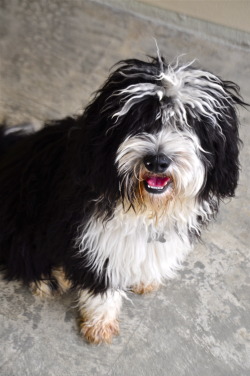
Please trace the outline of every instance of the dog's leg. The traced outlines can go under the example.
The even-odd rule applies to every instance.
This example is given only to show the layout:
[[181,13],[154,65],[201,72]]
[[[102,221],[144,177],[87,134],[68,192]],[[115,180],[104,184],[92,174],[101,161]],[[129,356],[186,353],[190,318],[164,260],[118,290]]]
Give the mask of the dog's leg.
[[118,317],[122,303],[122,297],[120,292],[109,290],[102,294],[92,294],[87,290],[81,290],[79,296],[80,322],[80,332],[84,335],[88,342],[95,344],[103,343],[111,343],[113,336],[119,334],[119,328]]
[[138,285],[133,286],[131,289],[131,291],[135,293],[140,295],[145,294],[158,290],[159,286],[160,286],[159,283],[155,282],[156,283],[146,284],[142,283]]
[[31,292],[35,295],[43,298],[50,297],[54,295],[59,292],[61,294],[62,294],[68,291],[71,287],[71,283],[66,277],[63,268],[59,267],[60,268],[54,268],[51,273],[51,277],[49,278],[44,277],[39,281],[30,283]]

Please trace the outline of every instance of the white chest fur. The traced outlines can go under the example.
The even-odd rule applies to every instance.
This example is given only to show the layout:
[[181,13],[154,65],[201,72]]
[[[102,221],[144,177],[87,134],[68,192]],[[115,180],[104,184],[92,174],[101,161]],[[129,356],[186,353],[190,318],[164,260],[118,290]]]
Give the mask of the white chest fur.
[[105,224],[100,220],[92,219],[85,228],[81,237],[80,241],[80,253],[84,250],[88,249],[89,265],[96,271],[98,275],[102,275],[104,267],[106,276],[112,288],[119,289],[126,289],[130,287],[141,283],[150,284],[155,282],[161,283],[164,278],[169,278],[175,275],[174,271],[178,268],[185,257],[191,248],[191,246],[188,236],[188,228],[186,220],[177,228],[176,222],[169,218],[156,224],[154,219],[150,219],[144,214],[138,215],[131,210],[125,213],[121,205],[116,208],[114,217]]

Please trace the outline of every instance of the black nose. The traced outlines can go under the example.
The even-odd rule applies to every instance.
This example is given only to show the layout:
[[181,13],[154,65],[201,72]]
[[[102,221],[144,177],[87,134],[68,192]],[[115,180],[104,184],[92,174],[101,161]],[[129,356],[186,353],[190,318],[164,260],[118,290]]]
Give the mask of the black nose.
[[155,155],[147,155],[143,160],[144,164],[146,167],[150,172],[159,173],[164,173],[170,164],[171,162],[170,158],[163,154],[159,154]]

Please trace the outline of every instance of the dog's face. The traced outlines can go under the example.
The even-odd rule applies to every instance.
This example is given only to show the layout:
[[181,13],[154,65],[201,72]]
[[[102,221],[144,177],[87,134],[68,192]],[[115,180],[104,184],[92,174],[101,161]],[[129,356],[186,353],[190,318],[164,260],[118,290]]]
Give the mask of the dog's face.
[[138,200],[142,203],[152,206],[156,205],[156,209],[173,199],[183,200],[194,197],[198,194],[204,182],[205,174],[205,169],[200,157],[200,149],[197,137],[186,132],[179,132],[173,129],[167,127],[156,133],[143,133],[128,137],[119,147],[116,160],[118,167],[118,172],[121,179],[121,184],[124,185],[125,192],[135,192]]
[[181,202],[192,199],[202,202],[214,200],[219,201],[220,197],[233,196],[238,181],[238,122],[235,105],[243,104],[238,93],[238,87],[231,82],[223,81],[211,73],[192,67],[192,63],[185,65],[167,65],[163,59],[159,57],[148,62],[136,60],[128,60],[111,75],[92,103],[86,110],[86,119],[95,126],[94,138],[99,140],[99,151],[103,154],[102,169],[111,176],[106,191],[110,201],[114,200],[108,195],[119,186],[120,197],[134,207],[152,205],[156,209],[175,199]]

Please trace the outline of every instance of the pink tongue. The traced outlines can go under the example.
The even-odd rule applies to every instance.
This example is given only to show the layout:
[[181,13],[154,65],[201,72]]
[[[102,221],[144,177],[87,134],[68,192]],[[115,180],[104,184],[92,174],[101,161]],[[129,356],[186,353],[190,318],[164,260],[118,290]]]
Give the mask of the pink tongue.
[[145,179],[148,184],[148,185],[156,187],[164,187],[170,179],[169,177],[159,177],[153,176]]

